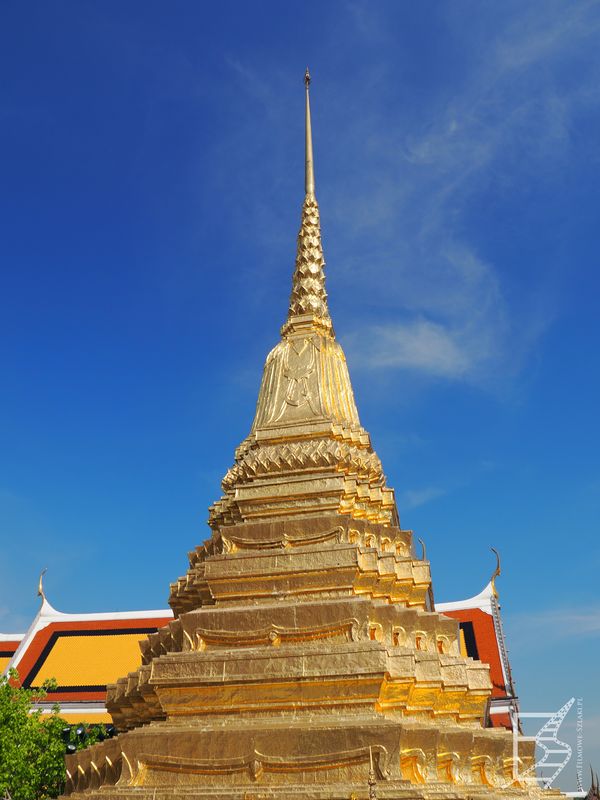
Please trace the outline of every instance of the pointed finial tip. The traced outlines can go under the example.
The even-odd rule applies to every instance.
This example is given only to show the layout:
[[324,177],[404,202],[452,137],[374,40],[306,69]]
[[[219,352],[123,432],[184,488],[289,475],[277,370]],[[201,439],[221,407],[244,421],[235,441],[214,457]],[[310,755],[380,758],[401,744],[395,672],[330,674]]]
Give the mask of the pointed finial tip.
[[491,551],[495,554],[497,563],[496,562],[496,567],[492,575],[490,580],[492,587],[493,592],[495,597],[498,598],[498,594],[495,583],[496,578],[501,575],[501,569],[500,556],[497,550],[493,547],[490,547]]
[[307,67],[304,79],[306,88],[305,99],[306,110],[305,127],[305,191],[307,196],[314,196],[315,192],[314,170],[313,161],[312,138],[310,111],[310,104],[309,87],[311,80],[309,71]]
[[43,586],[43,578],[46,572],[47,572],[47,568],[44,568],[41,572],[39,578],[37,596],[41,597],[43,603],[46,599],[45,594]]

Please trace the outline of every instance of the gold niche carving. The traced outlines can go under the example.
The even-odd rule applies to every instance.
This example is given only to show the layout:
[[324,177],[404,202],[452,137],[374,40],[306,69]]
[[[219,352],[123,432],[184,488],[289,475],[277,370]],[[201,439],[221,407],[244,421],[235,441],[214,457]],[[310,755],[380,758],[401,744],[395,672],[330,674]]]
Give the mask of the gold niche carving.
[[426,783],[426,773],[427,761],[425,753],[422,749],[414,748],[415,749],[403,750],[401,753],[401,768],[402,776],[405,780],[409,780],[411,783],[422,784]]
[[471,763],[472,771],[482,785],[493,786],[493,763],[492,758],[488,755],[480,755],[471,757]]
[[459,783],[459,770],[460,758],[458,753],[454,752],[443,752],[438,754],[437,759],[437,768],[439,780],[455,784]]

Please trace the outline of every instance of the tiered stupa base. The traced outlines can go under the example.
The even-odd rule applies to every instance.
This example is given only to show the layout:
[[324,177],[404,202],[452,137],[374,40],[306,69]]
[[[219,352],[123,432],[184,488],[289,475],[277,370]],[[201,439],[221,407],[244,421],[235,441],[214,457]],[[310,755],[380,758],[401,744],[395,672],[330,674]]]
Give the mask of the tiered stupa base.
[[[397,723],[368,716],[350,719],[342,716],[334,720],[319,715],[312,718],[309,725],[279,720],[265,720],[258,724],[231,725],[215,723],[204,730],[189,722],[175,725],[160,723],[124,736],[122,746],[138,759],[124,758],[113,744],[112,775],[92,772],[91,780],[84,785],[89,789],[102,787],[101,796],[115,800],[138,797],[166,798],[174,796],[221,798],[227,800],[246,798],[339,798],[344,800],[367,797],[371,758],[375,777],[377,796],[381,798],[434,798],[522,797],[531,795],[511,785],[510,771],[505,777],[506,789],[481,782],[481,773],[467,784],[452,771],[460,768],[447,748],[460,741],[461,750],[467,750],[475,764],[484,760],[491,750],[494,755],[503,753],[506,737],[498,730],[485,738],[451,725],[442,725],[434,738],[438,757],[433,774],[427,758],[432,752],[431,727],[417,723]],[[90,771],[88,764],[101,754],[97,745],[81,761],[84,772]],[[71,800],[75,800],[81,791],[78,786]]]
[[[457,622],[427,609],[430,584],[428,563],[414,557],[410,532],[337,514],[268,523],[241,523],[190,554],[190,571],[173,587],[172,604],[179,617],[143,643],[144,666],[110,688],[108,706],[118,727],[126,732],[68,758],[69,791],[75,796],[96,788],[109,800],[151,796],[153,800],[176,796],[223,798],[346,798],[367,796],[371,759],[379,798],[528,796],[528,792],[513,785],[513,737],[509,731],[481,727],[491,683],[486,665],[460,655]],[[198,607],[200,597],[212,599]]]

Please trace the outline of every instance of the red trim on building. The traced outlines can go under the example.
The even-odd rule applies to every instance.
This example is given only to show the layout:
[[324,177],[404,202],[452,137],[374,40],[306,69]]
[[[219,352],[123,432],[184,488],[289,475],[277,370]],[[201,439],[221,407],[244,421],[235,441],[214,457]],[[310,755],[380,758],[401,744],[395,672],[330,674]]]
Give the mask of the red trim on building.
[[[507,698],[507,688],[505,683],[500,652],[495,630],[493,617],[480,609],[446,610],[442,613],[455,619],[459,622],[472,622],[479,658],[479,660],[490,665],[490,678],[492,682],[492,698]],[[495,714],[490,717],[490,721],[493,727],[512,727],[508,714]]]
[[5,657],[12,657],[21,642],[21,639],[17,640],[10,640],[0,641],[0,656]]

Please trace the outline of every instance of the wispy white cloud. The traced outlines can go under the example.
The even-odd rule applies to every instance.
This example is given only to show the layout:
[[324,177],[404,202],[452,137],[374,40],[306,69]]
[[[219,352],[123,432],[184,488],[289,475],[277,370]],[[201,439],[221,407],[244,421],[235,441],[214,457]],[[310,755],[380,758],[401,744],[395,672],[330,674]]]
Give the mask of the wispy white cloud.
[[[519,374],[560,312],[560,297],[551,268],[533,286],[492,250],[483,248],[472,215],[484,201],[493,207],[494,197],[524,196],[531,182],[548,180],[557,192],[572,149],[572,124],[578,112],[598,101],[600,59],[593,59],[576,83],[557,80],[565,60],[577,58],[582,48],[592,52],[594,33],[600,31],[600,15],[597,3],[506,4],[494,14],[493,26],[480,10],[469,23],[483,27],[465,32],[465,7],[446,6],[441,12],[450,35],[468,51],[471,65],[458,82],[438,82],[435,95],[410,108],[388,99],[398,80],[398,48],[387,17],[396,15],[395,7],[352,2],[333,27],[320,30],[322,48],[330,38],[349,52],[366,42],[381,49],[380,59],[362,63],[359,75],[351,81],[330,83],[324,74],[315,93],[317,181],[326,235],[325,245],[338,305],[345,311],[340,328],[351,364],[373,369],[400,370],[484,386],[504,385]],[[290,102],[289,76],[277,68],[266,76],[257,66],[229,60],[238,90],[255,108],[235,131],[236,145],[224,136],[216,163],[226,163],[226,181],[235,170],[251,186],[269,187],[266,192],[250,192],[241,184],[236,197],[242,220],[264,244],[265,260],[261,265],[261,286],[267,286],[266,271],[281,275],[281,252],[288,252],[291,272],[292,245],[288,240],[290,215],[298,216],[290,197],[300,195],[299,181],[291,176],[289,154],[301,148],[299,125],[288,124],[302,112],[295,96]],[[268,140],[255,133],[257,111],[278,134]],[[357,285],[360,289],[361,312],[357,313]],[[243,169],[236,170],[237,158],[243,158]],[[257,281],[254,291],[264,297]]]
[[31,619],[27,619],[23,614],[16,613],[6,606],[0,606],[0,633],[24,633],[29,627],[31,623]]
[[[535,3],[525,7],[521,5],[519,14],[507,24],[505,36],[499,40],[493,55],[496,67],[503,70],[520,69],[549,56],[558,51],[568,50],[572,45],[574,40],[593,40],[600,27],[600,18],[597,14],[598,6],[596,0],[586,0],[582,2],[564,3],[557,0],[551,0],[541,5]],[[540,13],[541,9],[547,13]]]
[[510,620],[511,634],[531,640],[532,631],[536,631],[535,646],[542,642],[553,644],[559,641],[566,640],[587,639],[600,638],[600,606],[589,606],[580,608],[562,608],[544,611],[511,615]]
[[389,367],[412,368],[447,377],[455,377],[463,375],[471,366],[470,356],[462,347],[458,337],[441,325],[424,319],[419,319],[414,321],[373,327],[369,332],[369,339],[375,346],[367,344],[361,354],[359,345],[354,344],[355,358],[353,362],[375,368]]
[[400,309],[393,319],[383,324],[376,324],[351,334],[345,341],[352,355],[353,364],[370,368],[397,368],[421,371],[433,376],[454,379],[465,379],[483,369],[495,355],[499,337],[505,333],[507,312],[494,271],[490,266],[479,259],[463,245],[447,243],[436,265],[431,267],[429,278],[436,278],[429,289],[425,282],[415,281],[402,292],[405,304],[411,304],[409,309]]
[[438,487],[425,487],[420,489],[409,489],[402,492],[400,498],[400,504],[403,509],[411,509],[419,507],[440,497],[447,493],[445,490]]
[[[374,179],[375,159],[370,162],[371,178],[363,184],[359,199],[350,191],[336,206],[339,223],[337,237],[348,218],[358,235],[350,244],[355,262],[369,263],[362,276],[361,287],[369,287],[369,277],[378,274],[391,320],[385,326],[368,324],[348,339],[351,356],[364,366],[416,370],[429,375],[487,385],[503,382],[519,373],[560,310],[550,273],[535,288],[525,287],[517,303],[511,295],[510,266],[482,257],[469,228],[469,214],[475,199],[488,193],[491,181],[500,193],[522,194],[531,179],[542,180],[554,171],[555,182],[566,171],[573,118],[581,108],[595,103],[598,63],[590,67],[577,86],[562,86],[553,76],[565,57],[574,56],[580,47],[591,44],[593,34],[600,26],[598,7],[587,3],[547,5],[544,14],[515,5],[464,84],[431,103],[428,113],[411,123],[391,110],[373,135],[365,132],[373,117],[359,121],[370,152],[377,153],[381,180]],[[378,250],[368,249],[367,237],[378,242]],[[390,219],[389,208],[398,210]]]

